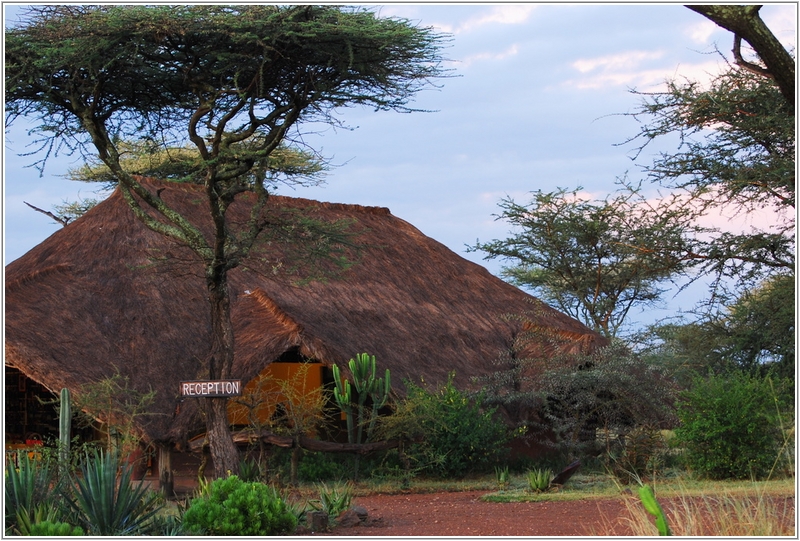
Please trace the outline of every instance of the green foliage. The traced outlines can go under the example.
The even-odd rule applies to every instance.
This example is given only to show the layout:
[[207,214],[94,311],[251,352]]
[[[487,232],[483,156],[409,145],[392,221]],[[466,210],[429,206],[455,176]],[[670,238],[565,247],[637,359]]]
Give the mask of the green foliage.
[[526,478],[530,489],[534,492],[542,492],[548,489],[553,478],[552,471],[548,469],[534,469],[526,473]]
[[468,393],[457,389],[453,383],[455,374],[451,373],[446,384],[434,390],[428,390],[409,381],[405,381],[407,396],[395,405],[394,414],[381,419],[380,433],[384,439],[398,438],[406,441],[423,440],[407,447],[405,453],[416,466],[417,471],[429,473],[443,477],[460,477],[467,473],[490,470],[505,452],[505,445],[512,435],[503,422],[495,417],[497,407],[486,406],[483,393],[472,396]]
[[496,482],[499,488],[502,489],[506,488],[510,482],[509,466],[501,467],[495,466],[495,476]]
[[77,408],[82,414],[83,423],[106,433],[106,450],[111,453],[118,452],[125,458],[138,449],[141,438],[137,425],[143,418],[152,414],[148,412],[155,399],[155,391],[142,392],[130,384],[129,378],[117,372],[113,375],[84,385],[72,400]]
[[730,65],[727,70],[706,85],[691,81],[669,81],[666,92],[646,94],[641,109],[633,115],[641,120],[641,131],[636,137],[642,141],[642,148],[659,137],[679,135],[680,146],[673,152],[660,153],[647,171],[653,181],[684,196],[685,204],[697,208],[698,218],[710,214],[734,215],[758,209],[777,209],[770,213],[773,222],[765,229],[754,228],[747,233],[716,232],[686,254],[700,265],[703,272],[714,277],[731,277],[743,281],[759,281],[776,272],[786,272],[794,268],[795,148],[795,122],[792,104],[787,102],[772,79]]
[[67,523],[61,522],[56,522],[44,521],[32,525],[28,535],[37,537],[54,536],[58,537],[77,536],[84,536],[85,534],[84,530],[78,526],[73,526]]
[[152,532],[152,518],[160,511],[159,498],[156,493],[149,491],[148,486],[142,483],[133,484],[131,480],[131,466],[121,464],[118,455],[110,452],[97,451],[93,453],[87,453],[80,469],[80,474],[76,476],[69,504],[77,514],[78,520],[88,535],[104,536],[127,535],[146,535]]
[[6,455],[4,496],[5,510],[5,527],[7,532],[17,530],[22,526],[36,522],[36,515],[52,501],[53,484],[56,480],[56,476],[48,461],[40,461],[29,457],[28,451],[20,451],[10,455]]
[[262,480],[263,476],[260,464],[256,461],[251,459],[245,459],[240,461],[239,469],[239,473],[238,475],[241,480],[245,482],[253,482]]
[[650,427],[643,426],[635,428],[627,433],[618,444],[610,448],[605,458],[606,463],[610,473],[614,475],[616,479],[625,484],[642,480],[650,477],[661,470],[667,450],[667,443],[661,431]]
[[261,483],[241,481],[236,475],[215,480],[211,483],[206,493],[192,500],[183,517],[185,531],[214,536],[238,535],[246,536],[283,535],[294,533],[298,519],[291,513],[283,499],[272,487]]
[[691,216],[690,209],[664,201],[656,206],[639,193],[639,188],[625,185],[618,193],[601,201],[589,201],[579,195],[581,188],[571,191],[562,188],[552,192],[535,191],[529,205],[521,205],[508,198],[499,203],[503,213],[497,218],[509,222],[518,232],[509,238],[476,245],[473,249],[487,252],[487,258],[502,258],[513,263],[502,272],[512,283],[531,289],[542,299],[608,337],[617,336],[622,328],[628,313],[632,308],[654,305],[664,291],[658,286],[685,271],[686,264],[679,254],[686,248],[691,235],[700,231],[689,223]]
[[678,405],[678,415],[682,424],[675,431],[678,444],[684,447],[686,465],[699,474],[714,479],[733,479],[763,478],[772,474],[787,438],[782,429],[793,416],[792,385],[787,381],[776,381],[774,385],[769,378],[765,379],[739,373],[724,376],[713,375],[703,379],[697,379],[692,388],[682,393]]
[[331,519],[335,519],[343,512],[349,509],[352,501],[354,487],[352,483],[337,483],[329,487],[325,482],[317,485],[319,496],[319,500],[313,500],[309,502],[311,506],[318,510],[325,512]]
[[652,515],[656,517],[656,525],[660,536],[670,536],[671,532],[662,509],[653,492],[651,487],[647,485],[642,485],[639,489],[639,496],[645,510]]
[[657,326],[652,329],[651,351],[669,365],[682,385],[689,386],[693,377],[709,373],[723,374],[736,370],[763,376],[770,375],[793,378],[795,374],[795,299],[795,277],[793,273],[775,275],[752,289],[742,291],[734,301],[726,304],[717,311],[706,314],[694,322],[682,324],[678,323]]
[[337,454],[333,454],[305,451],[302,456],[298,468],[298,474],[299,478],[306,481],[315,482],[334,480],[345,478],[351,475],[351,470],[345,462],[336,458]]
[[598,445],[597,434],[624,435],[638,428],[668,428],[675,425],[674,404],[676,388],[667,371],[649,358],[635,354],[624,342],[615,339],[608,345],[587,353],[570,351],[570,340],[536,324],[540,316],[535,312],[519,318],[529,324],[530,330],[517,336],[515,346],[496,362],[500,367],[487,378],[482,379],[489,403],[503,406],[517,425],[527,430],[523,438],[535,438],[537,442],[554,447],[569,461],[612,451],[610,447],[603,448]]

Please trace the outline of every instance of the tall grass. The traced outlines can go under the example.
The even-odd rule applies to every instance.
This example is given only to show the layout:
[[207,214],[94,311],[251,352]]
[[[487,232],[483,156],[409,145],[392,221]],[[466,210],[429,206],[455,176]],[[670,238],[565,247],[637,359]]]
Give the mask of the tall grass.
[[[706,536],[722,536],[726,537],[741,536],[795,536],[794,498],[767,495],[759,493],[754,495],[743,495],[723,494],[716,496],[692,496],[684,495],[662,501],[672,535],[697,537]],[[626,513],[619,519],[621,525],[629,530],[632,536],[658,536],[658,530],[651,516],[646,512],[638,498],[629,497],[625,499]],[[606,531],[613,531],[613,526],[605,516],[602,529]],[[605,535],[603,530],[597,535]]]

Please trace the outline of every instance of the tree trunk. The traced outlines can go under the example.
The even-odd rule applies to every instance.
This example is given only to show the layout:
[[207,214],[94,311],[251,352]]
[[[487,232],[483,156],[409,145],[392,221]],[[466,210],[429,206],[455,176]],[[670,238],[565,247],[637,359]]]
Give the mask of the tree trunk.
[[747,41],[756,52],[767,68],[787,101],[794,115],[795,85],[795,62],[791,55],[780,42],[759,16],[760,5],[689,5],[688,8],[704,16],[718,25],[734,33]]
[[[214,380],[227,379],[231,377],[234,354],[234,339],[227,279],[227,270],[224,265],[212,265],[207,270],[207,285],[211,310],[212,344],[208,362],[209,370],[209,379]],[[210,450],[214,464],[216,478],[239,474],[239,455],[230,430],[227,412],[228,398],[206,398],[206,427]]]

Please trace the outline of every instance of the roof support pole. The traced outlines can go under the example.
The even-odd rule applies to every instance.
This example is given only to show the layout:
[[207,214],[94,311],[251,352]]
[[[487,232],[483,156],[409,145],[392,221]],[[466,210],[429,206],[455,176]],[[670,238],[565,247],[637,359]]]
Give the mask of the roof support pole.
[[171,443],[157,442],[158,456],[157,460],[159,476],[159,486],[166,499],[170,499],[174,497],[174,476],[171,464],[172,448]]

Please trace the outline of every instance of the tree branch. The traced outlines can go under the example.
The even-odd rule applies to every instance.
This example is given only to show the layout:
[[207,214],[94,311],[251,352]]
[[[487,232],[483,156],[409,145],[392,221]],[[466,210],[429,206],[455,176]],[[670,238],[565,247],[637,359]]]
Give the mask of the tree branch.
[[46,215],[60,223],[62,226],[66,226],[71,219],[67,218],[60,217],[48,211],[39,208],[29,203],[22,201],[29,207],[36,211]]

